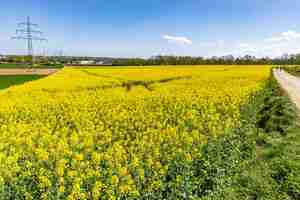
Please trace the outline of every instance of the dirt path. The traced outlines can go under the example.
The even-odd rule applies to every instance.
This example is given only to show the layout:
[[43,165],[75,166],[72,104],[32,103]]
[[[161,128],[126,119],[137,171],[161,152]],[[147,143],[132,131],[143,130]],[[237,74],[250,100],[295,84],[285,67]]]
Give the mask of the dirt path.
[[283,89],[287,92],[291,99],[296,105],[299,111],[300,111],[300,78],[294,76],[284,71],[276,69],[276,70],[273,71],[275,77]]
[[57,72],[60,69],[7,69],[4,68],[0,69],[0,76],[3,75],[49,75]]

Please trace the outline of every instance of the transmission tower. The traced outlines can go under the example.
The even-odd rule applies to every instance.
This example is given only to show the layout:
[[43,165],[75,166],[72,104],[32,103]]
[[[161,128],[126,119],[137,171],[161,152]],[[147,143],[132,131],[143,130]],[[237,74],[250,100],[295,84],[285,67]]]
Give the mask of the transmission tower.
[[30,18],[28,15],[26,22],[19,23],[17,27],[21,27],[21,29],[17,29],[16,32],[16,36],[12,37],[12,39],[22,40],[26,40],[27,42],[27,55],[31,58],[33,63],[33,58],[34,54],[33,49],[33,41],[47,41],[46,39],[41,37],[42,34],[44,34],[40,31],[34,30],[34,28],[38,28],[38,24],[31,23]]

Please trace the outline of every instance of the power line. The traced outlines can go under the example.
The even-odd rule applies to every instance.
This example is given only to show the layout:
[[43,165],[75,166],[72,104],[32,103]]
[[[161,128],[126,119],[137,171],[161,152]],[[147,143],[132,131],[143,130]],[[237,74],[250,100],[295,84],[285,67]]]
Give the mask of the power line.
[[31,23],[30,18],[28,15],[26,22],[18,23],[18,26],[22,28],[21,29],[17,29],[16,32],[16,36],[12,37],[12,39],[22,40],[26,40],[27,42],[27,52],[28,56],[33,58],[34,53],[33,50],[33,41],[47,41],[47,39],[41,37],[41,36],[43,33],[43,32],[36,30],[34,30],[34,28],[38,28],[38,24]]

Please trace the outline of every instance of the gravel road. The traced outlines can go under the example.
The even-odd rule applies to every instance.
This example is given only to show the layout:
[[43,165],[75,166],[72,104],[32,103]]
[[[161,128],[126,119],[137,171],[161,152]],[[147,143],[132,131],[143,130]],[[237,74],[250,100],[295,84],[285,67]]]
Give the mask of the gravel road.
[[283,89],[287,92],[291,99],[296,105],[299,111],[300,111],[300,78],[294,76],[282,70],[277,69],[273,71],[274,76],[277,80]]
[[9,69],[1,68],[0,71],[0,75],[49,75],[54,73],[58,71],[58,69]]

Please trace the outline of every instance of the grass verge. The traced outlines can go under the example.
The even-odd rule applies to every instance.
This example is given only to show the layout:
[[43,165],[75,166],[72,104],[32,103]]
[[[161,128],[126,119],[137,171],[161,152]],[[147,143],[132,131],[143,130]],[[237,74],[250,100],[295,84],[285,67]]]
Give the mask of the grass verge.
[[8,63],[2,64],[4,63],[0,64],[0,70],[1,68],[10,69],[15,69],[32,68],[41,69],[46,68],[44,69],[49,68],[53,68],[57,69],[65,67],[61,64],[37,64],[34,66],[33,67],[27,64],[10,63]]
[[0,78],[0,90],[10,87],[10,86],[22,84],[26,82],[36,80],[41,78],[45,76],[37,75],[1,75]]

